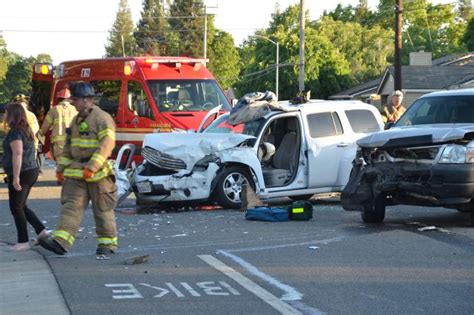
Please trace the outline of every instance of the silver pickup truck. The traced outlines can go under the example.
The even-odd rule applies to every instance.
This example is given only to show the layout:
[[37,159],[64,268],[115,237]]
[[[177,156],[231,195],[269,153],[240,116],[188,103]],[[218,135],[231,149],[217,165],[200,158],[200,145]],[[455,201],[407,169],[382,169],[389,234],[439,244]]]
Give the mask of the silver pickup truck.
[[363,222],[378,223],[384,220],[387,205],[402,204],[451,208],[471,213],[471,220],[474,224],[474,89],[464,89],[430,93],[423,96],[413,103],[397,123],[388,130],[372,134],[358,141],[358,149],[350,179],[341,196],[342,206],[346,211],[361,211]]

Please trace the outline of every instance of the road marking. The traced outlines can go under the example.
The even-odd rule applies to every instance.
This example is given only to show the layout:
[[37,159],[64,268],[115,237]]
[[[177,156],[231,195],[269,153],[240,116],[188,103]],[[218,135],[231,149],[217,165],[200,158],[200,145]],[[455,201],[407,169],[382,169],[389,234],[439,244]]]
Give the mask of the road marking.
[[297,310],[270,293],[248,278],[233,269],[214,257],[210,255],[198,255],[198,257],[216,269],[220,271],[238,283],[243,287],[261,299],[268,304],[273,308],[282,314],[302,314]]
[[119,295],[112,295],[113,299],[128,299],[139,298],[143,298],[143,297],[139,291],[133,286],[133,284],[128,283],[125,283],[121,284],[103,284],[107,287],[113,287],[111,288],[120,287],[125,288],[127,289],[119,290],[113,289],[112,292],[114,294],[121,294]]
[[[186,292],[192,297],[201,297],[202,295],[189,284],[186,282],[178,282],[186,291],[182,292],[178,289],[179,285],[175,285],[168,282],[162,287],[157,286],[146,283],[138,283],[138,285],[159,291],[159,292],[151,297],[156,298],[161,298],[169,294],[169,298],[175,296],[178,298],[182,298],[187,297]],[[202,290],[204,295],[213,296],[219,296],[242,295],[238,291],[229,284],[224,281],[206,281],[195,283],[195,286]],[[112,290],[113,295],[112,296],[113,299],[131,299],[144,298],[141,292],[131,283],[119,283],[117,284],[104,284],[105,287],[112,288],[122,288],[121,290],[117,289]]]
[[300,300],[303,298],[303,294],[299,292],[294,288],[283,283],[269,275],[261,271],[256,267],[252,265],[243,259],[228,252],[221,250],[218,252],[232,259],[233,260],[249,272],[254,275],[266,282],[276,287],[286,293],[280,298],[285,301],[291,301]]

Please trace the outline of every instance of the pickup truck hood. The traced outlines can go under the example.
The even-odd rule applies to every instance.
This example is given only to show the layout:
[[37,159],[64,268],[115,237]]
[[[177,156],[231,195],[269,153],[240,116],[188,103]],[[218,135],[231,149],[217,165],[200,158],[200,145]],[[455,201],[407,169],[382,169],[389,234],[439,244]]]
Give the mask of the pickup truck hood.
[[164,153],[171,155],[176,158],[182,159],[188,167],[192,165],[197,161],[209,154],[214,153],[237,146],[248,139],[255,138],[253,136],[241,134],[223,133],[157,133],[153,134],[145,135],[143,147],[148,146]]
[[434,124],[430,125],[422,125],[412,126],[394,127],[391,129],[375,133],[360,139],[356,143],[363,148],[370,148],[381,147],[383,148],[427,145],[439,143],[443,143],[464,138],[468,133],[472,133],[471,139],[474,139],[474,125],[470,124]]

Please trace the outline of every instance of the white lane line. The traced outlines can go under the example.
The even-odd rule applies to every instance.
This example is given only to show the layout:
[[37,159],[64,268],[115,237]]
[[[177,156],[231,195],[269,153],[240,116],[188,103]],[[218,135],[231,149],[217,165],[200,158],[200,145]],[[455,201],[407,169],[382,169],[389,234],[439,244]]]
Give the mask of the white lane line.
[[303,294],[299,292],[294,288],[283,283],[269,275],[261,271],[256,267],[246,261],[238,256],[232,254],[226,251],[221,250],[217,252],[231,259],[237,263],[243,268],[249,272],[254,275],[273,286],[281,290],[286,293],[281,297],[282,300],[287,301],[291,301],[300,300],[303,298]]
[[275,296],[270,293],[248,278],[233,269],[214,257],[210,255],[198,255],[198,257],[210,265],[238,283],[243,287],[254,294],[268,304],[273,308],[282,314],[303,314],[284,302],[280,300]]

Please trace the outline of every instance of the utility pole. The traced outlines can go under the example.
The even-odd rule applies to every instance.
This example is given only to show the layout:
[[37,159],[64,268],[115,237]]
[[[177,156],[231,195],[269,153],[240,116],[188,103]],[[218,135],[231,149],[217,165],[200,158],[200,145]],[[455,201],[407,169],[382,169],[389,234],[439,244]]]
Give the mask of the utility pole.
[[299,43],[299,91],[302,92],[304,91],[304,85],[305,69],[304,64],[305,60],[304,45],[304,34],[305,22],[305,18],[304,14],[305,10],[304,0],[300,0],[300,22]]
[[275,93],[278,100],[279,94],[279,42],[277,41],[272,40],[269,38],[265,36],[256,34],[256,35],[253,36],[264,39],[270,42],[276,46],[276,60],[275,67],[276,71],[275,76]]
[[402,84],[401,61],[402,39],[402,24],[403,0],[396,0],[395,13],[396,13],[395,22],[395,52],[394,75],[394,90],[402,90]]
[[207,8],[218,8],[218,6],[217,5],[213,6],[210,6],[204,5],[204,26],[203,45],[203,58],[206,59],[207,59]]

